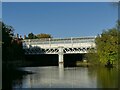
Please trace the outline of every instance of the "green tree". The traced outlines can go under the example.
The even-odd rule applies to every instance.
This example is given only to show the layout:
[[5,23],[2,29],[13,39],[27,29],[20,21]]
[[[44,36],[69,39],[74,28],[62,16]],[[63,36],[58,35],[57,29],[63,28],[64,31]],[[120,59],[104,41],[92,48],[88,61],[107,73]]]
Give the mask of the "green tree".
[[90,53],[86,53],[85,56],[85,57],[88,61],[90,63],[93,65],[98,65],[99,63],[99,57],[97,53],[96,54],[96,49],[92,48],[91,48],[87,51]]
[[43,38],[51,38],[53,37],[49,34],[46,34],[43,33],[35,35],[38,36],[36,37],[40,39]]
[[5,62],[11,62],[16,60],[16,61],[21,59],[22,56],[23,58],[24,52],[22,48],[22,43],[21,39],[17,38],[14,38],[14,30],[12,26],[5,25],[3,22],[1,22],[0,23],[2,23],[2,28],[0,29],[2,32],[2,56],[3,62],[7,63]]
[[116,24],[118,31],[119,29],[118,38],[118,64],[117,65],[119,66],[117,66],[120,71],[120,20],[118,20],[117,22],[117,26]]
[[109,29],[105,31],[104,30],[102,34],[97,36],[95,40],[96,42],[97,53],[99,57],[99,61],[103,64],[106,64],[108,61],[109,60],[111,64],[117,64],[118,60],[118,48],[120,44],[118,42],[118,37],[120,32],[119,31],[117,28],[112,28],[114,29]]
[[2,29],[1,27],[2,35],[2,42],[4,43],[3,46],[7,46],[6,47],[10,45],[11,43],[12,38],[13,40],[13,36],[14,34],[13,33],[14,29],[10,26],[8,26],[1,22],[2,24]]
[[29,33],[28,35],[28,39],[34,39],[34,34],[33,33]]
[[13,30],[15,30],[11,27],[4,24],[5,23],[1,22],[0,23],[2,23],[2,29],[1,27],[2,35],[2,48],[3,60],[7,60],[9,58],[7,52],[8,54],[8,49],[11,45],[11,41],[13,38]]
[[24,39],[37,39],[37,38],[36,34],[35,36],[32,32],[27,35],[29,36]]
[[119,29],[120,25],[120,21],[117,21],[116,27],[111,29],[105,30],[101,33],[103,34],[97,35],[97,37],[95,39],[96,46],[96,50],[92,49],[89,50],[89,53],[86,54],[86,57],[90,63],[94,64],[98,64],[96,63],[103,65],[104,65],[108,64],[108,60],[110,64],[114,65],[120,69],[120,27]]

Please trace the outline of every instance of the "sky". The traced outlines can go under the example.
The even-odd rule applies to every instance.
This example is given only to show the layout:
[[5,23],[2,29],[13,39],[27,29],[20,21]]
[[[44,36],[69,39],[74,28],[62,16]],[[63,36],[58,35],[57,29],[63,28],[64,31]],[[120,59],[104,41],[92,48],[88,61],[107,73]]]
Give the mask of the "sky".
[[2,18],[2,3],[0,1],[0,21]]
[[102,31],[107,29],[112,28],[116,25],[116,21],[118,20],[118,10],[117,6],[113,5],[113,3],[107,2],[15,2],[3,2],[2,5],[2,17],[3,21],[5,24],[13,26],[14,30],[15,28],[15,33],[17,33],[23,36],[26,35],[27,35],[31,32],[35,34],[45,33],[50,34],[55,38],[77,37],[90,36],[95,36],[98,34],[102,33]]

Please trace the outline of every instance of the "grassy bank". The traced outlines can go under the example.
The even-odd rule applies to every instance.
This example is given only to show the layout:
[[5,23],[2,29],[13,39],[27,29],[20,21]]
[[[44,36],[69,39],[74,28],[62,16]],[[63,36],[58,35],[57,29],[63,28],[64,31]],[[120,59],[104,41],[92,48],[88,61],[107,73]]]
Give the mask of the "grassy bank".
[[[81,61],[77,61],[76,64],[76,66],[81,67],[105,67],[105,65],[98,63],[94,63]],[[113,67],[109,67],[108,65],[108,68],[115,68],[119,70],[120,72],[120,66],[115,64],[114,63]]]
[[92,66],[92,64],[88,62],[78,61],[76,62],[76,66],[85,67]]

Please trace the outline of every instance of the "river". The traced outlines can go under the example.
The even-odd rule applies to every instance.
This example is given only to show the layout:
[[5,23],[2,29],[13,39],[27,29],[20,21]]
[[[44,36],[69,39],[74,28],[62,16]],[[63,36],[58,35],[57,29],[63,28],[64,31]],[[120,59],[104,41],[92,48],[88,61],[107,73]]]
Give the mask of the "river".
[[112,68],[113,69],[104,68],[100,68],[82,67],[70,67],[52,66],[42,66],[40,67],[23,67],[19,68],[19,70],[33,72],[33,74],[27,74],[20,76],[23,78],[19,78],[12,81],[12,88],[16,89],[17,88],[117,88],[118,86],[118,71],[116,69]]

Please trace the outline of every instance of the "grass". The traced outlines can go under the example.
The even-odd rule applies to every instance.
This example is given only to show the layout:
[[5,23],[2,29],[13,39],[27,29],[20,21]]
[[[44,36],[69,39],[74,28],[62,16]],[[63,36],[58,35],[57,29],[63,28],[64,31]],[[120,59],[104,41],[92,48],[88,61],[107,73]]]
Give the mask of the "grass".
[[76,64],[76,66],[87,67],[91,65],[90,63],[81,61],[77,61]]

